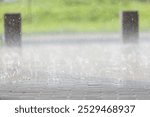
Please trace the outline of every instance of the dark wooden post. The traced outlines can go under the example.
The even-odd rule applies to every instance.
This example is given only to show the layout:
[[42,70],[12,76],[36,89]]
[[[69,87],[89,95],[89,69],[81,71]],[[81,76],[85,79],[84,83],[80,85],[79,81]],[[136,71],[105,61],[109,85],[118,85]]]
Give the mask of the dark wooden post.
[[5,39],[5,44],[8,46],[21,46],[21,15],[20,13],[17,13],[13,14],[5,14],[4,17],[4,21],[5,35],[4,33]]
[[128,43],[129,42],[138,42],[139,34],[139,16],[137,11],[123,11],[122,14],[122,19],[121,17],[122,23],[122,35],[123,41]]

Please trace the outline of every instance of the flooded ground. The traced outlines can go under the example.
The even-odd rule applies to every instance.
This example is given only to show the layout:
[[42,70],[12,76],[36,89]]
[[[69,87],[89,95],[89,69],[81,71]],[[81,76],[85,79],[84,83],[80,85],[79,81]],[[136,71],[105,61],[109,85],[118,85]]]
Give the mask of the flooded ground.
[[142,35],[138,44],[123,44],[122,41],[118,35],[85,34],[55,34],[51,35],[25,36],[23,38],[23,44],[21,49],[13,48],[1,47],[0,50],[1,55],[0,60],[0,99],[150,99],[150,51],[150,43],[149,39],[147,35]]

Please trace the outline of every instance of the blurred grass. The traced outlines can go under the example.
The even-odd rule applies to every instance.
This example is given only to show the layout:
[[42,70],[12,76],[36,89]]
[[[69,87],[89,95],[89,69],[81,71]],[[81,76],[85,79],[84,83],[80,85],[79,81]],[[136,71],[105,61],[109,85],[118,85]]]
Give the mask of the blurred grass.
[[37,32],[35,33],[42,32],[97,32],[104,31],[102,32],[109,31],[118,31],[120,30],[120,26],[119,13],[123,10],[138,10],[140,14],[140,30],[145,31],[149,31],[150,29],[150,12],[149,14],[150,7],[150,3],[148,2],[141,2],[134,0],[131,1],[127,0],[73,0],[30,0],[32,1],[31,8],[29,6],[28,1],[31,1],[29,0],[17,0],[16,2],[10,3],[4,3],[0,2],[0,33],[3,33],[3,15],[6,13],[12,13],[21,12],[22,14],[23,20],[23,24],[22,26],[23,32],[28,33]]

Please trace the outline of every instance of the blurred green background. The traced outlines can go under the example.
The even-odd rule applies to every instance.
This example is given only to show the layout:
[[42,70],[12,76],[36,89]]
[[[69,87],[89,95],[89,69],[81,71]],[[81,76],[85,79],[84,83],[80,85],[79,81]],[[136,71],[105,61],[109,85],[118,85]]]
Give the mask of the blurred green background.
[[29,33],[50,32],[115,32],[120,30],[120,22],[119,13],[124,10],[138,10],[140,15],[140,31],[149,31],[150,29],[150,0],[0,0],[0,34],[4,33],[3,32],[3,15],[6,13],[18,13],[18,12],[22,13],[22,21],[23,19],[22,29],[24,33]]

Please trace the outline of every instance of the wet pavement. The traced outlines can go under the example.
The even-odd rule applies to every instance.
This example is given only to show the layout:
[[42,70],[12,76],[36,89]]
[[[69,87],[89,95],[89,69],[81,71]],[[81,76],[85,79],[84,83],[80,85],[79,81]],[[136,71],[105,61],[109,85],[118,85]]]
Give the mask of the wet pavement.
[[63,35],[65,34],[59,35],[53,34],[55,35],[37,36],[29,36],[23,38],[23,45],[21,50],[3,47],[0,50],[1,54],[0,63],[0,99],[91,99],[133,99],[150,99],[150,51],[150,45],[148,35],[143,34],[138,44],[123,44],[119,36],[115,35],[86,34],[73,35],[75,34]]

